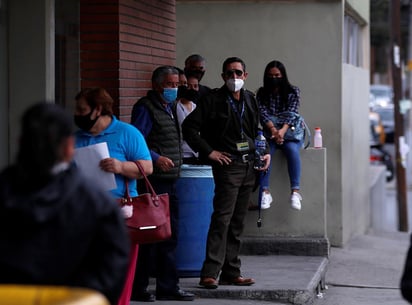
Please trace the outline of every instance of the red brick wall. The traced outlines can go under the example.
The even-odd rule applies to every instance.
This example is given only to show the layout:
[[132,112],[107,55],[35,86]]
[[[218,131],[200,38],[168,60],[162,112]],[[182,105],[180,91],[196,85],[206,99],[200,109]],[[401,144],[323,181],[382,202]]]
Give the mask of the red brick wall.
[[166,64],[175,65],[176,53],[176,27],[175,0],[81,0],[80,11],[80,30],[81,86],[101,86],[107,89],[116,102],[115,112],[122,120],[129,122],[132,105],[151,88],[151,73],[157,66]]
[[110,93],[115,101],[114,113],[118,114],[118,104],[119,96],[118,92],[119,82],[119,74],[118,76],[119,65],[118,61],[119,57],[119,50],[118,46],[119,34],[119,26],[118,1],[98,0],[80,0],[80,69],[81,87],[103,87]]

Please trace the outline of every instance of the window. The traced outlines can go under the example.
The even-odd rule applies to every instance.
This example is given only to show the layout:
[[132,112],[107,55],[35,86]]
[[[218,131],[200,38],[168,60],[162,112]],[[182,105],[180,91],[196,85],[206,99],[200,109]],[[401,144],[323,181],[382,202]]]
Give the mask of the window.
[[348,15],[345,15],[344,20],[343,50],[343,62],[357,66],[362,66],[363,62],[362,61],[362,51],[363,53],[362,44],[362,28],[360,24],[352,17]]

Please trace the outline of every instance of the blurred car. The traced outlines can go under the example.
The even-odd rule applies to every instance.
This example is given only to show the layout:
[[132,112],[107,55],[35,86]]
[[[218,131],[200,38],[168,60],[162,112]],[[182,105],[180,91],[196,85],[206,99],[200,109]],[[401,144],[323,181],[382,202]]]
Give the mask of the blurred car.
[[370,129],[370,164],[375,165],[384,165],[386,168],[386,181],[389,182],[394,179],[394,173],[395,169],[392,157],[384,148],[385,140],[386,136],[380,115],[378,112],[370,111],[369,115]]
[[370,132],[370,146],[381,146],[385,144],[386,136],[383,124],[380,116],[378,112],[373,111],[369,111]]
[[375,98],[373,94],[371,93],[369,93],[369,109],[373,110],[373,109],[375,106]]
[[393,89],[391,86],[387,85],[377,84],[372,84],[374,85],[370,85],[370,92],[371,96],[370,101],[370,105],[372,105],[372,107],[386,107],[392,105],[393,105],[393,100],[394,96]]
[[382,122],[382,123],[386,137],[386,143],[393,143],[394,141],[395,124],[394,115],[394,108],[393,104],[385,107],[378,107],[374,108],[374,112],[378,113]]
[[395,169],[393,161],[391,155],[385,150],[381,147],[370,147],[370,164],[373,165],[384,165],[386,168],[386,181],[389,182],[393,180],[395,172]]

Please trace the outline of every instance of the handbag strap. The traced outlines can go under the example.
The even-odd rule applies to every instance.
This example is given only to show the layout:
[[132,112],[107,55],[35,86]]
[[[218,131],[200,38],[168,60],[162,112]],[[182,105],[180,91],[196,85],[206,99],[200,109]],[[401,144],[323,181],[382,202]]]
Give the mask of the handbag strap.
[[134,161],[137,166],[139,170],[141,175],[145,181],[147,191],[151,193],[153,197],[154,196],[158,196],[157,195],[154,189],[146,175],[142,166],[139,161]]
[[[150,192],[153,197],[156,197],[157,195],[154,189],[146,175],[144,170],[141,164],[137,161],[133,161],[137,166],[141,175],[145,181],[146,189],[149,193]],[[124,177],[125,183],[125,193],[124,198],[129,199],[130,197],[129,190],[129,186],[127,177]]]

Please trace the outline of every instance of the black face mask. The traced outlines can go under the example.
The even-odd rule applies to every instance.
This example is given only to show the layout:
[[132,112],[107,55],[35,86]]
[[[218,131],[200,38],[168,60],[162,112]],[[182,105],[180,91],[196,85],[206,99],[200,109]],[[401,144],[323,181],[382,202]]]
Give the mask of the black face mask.
[[199,70],[197,69],[193,70],[189,70],[185,69],[185,73],[189,75],[191,75],[195,77],[200,81],[204,75],[205,73],[205,71]]
[[90,131],[90,130],[94,125],[99,117],[98,115],[93,121],[91,118],[90,118],[93,111],[93,108],[88,114],[84,115],[74,115],[74,121],[76,125],[76,126],[85,131]]
[[283,83],[283,78],[279,78],[265,77],[264,80],[264,87],[268,89],[279,88]]
[[198,91],[191,89],[189,89],[185,86],[179,86],[178,89],[178,98],[182,98],[195,102],[199,99],[199,95]]

